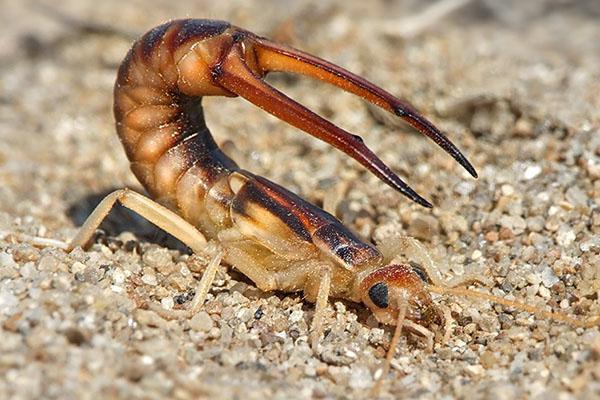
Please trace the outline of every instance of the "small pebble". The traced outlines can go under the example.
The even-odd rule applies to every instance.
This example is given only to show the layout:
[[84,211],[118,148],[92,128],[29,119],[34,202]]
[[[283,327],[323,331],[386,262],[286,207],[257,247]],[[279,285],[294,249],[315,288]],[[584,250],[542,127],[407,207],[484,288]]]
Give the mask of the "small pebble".
[[60,263],[54,256],[50,255],[46,255],[41,258],[38,262],[37,269],[40,271],[55,271],[57,270]]
[[512,196],[514,193],[514,187],[510,185],[506,184],[505,184],[501,186],[501,191],[504,196]]
[[148,285],[155,286],[158,284],[157,280],[156,275],[152,274],[144,274],[141,279],[143,283],[147,284]]
[[576,206],[585,206],[587,203],[588,197],[585,192],[575,185],[567,189],[566,196],[567,200],[572,204]]
[[86,267],[86,265],[78,261],[77,261],[73,263],[71,267],[71,273],[76,274],[76,273],[80,273],[84,271]]
[[519,216],[507,215],[503,215],[500,219],[501,226],[505,228],[510,230],[514,235],[518,235],[524,232],[526,227],[526,223],[524,219]]
[[536,285],[542,282],[542,279],[540,275],[533,273],[529,273],[526,275],[526,279],[530,284],[535,285]]
[[370,372],[368,368],[364,367],[354,367],[351,372],[349,382],[350,387],[354,389],[364,389],[368,388],[372,386],[373,380]]
[[538,165],[531,165],[527,167],[526,168],[523,173],[523,179],[526,180],[530,180],[539,176],[542,171],[542,168]]
[[164,275],[168,275],[173,272],[175,268],[175,264],[173,262],[171,254],[167,248],[157,247],[151,247],[144,252],[142,258],[143,261],[146,266],[156,270]]
[[426,215],[419,215],[413,219],[408,228],[408,232],[410,236],[414,237],[421,240],[429,240],[438,234],[440,230],[440,224],[438,220],[432,216]]
[[481,375],[485,373],[485,371],[482,365],[476,364],[478,365],[469,365],[465,367],[465,371],[470,375],[473,376],[477,376]]
[[18,265],[14,260],[12,255],[5,252],[0,252],[0,266],[8,267],[11,268],[18,269]]
[[497,361],[496,357],[492,351],[486,350],[488,351],[485,351],[481,354],[480,359],[481,364],[485,369],[489,369],[495,367],[497,363]]
[[174,305],[174,301],[172,297],[168,296],[161,299],[161,304],[163,308],[167,310],[171,310],[172,309]]
[[587,252],[591,250],[596,250],[594,251],[600,250],[600,235],[591,238],[580,243],[580,250],[584,252]]
[[125,281],[126,277],[121,268],[115,268],[115,269],[112,273],[113,284],[118,285],[122,285]]
[[546,267],[542,270],[541,277],[541,281],[543,285],[547,288],[550,288],[560,281],[559,280],[559,279],[555,274],[552,268],[548,267]]
[[454,187],[454,191],[458,194],[465,196],[467,196],[472,193],[475,189],[476,188],[476,184],[472,181],[462,181]]
[[209,332],[213,326],[213,321],[209,314],[204,311],[200,311],[192,317],[189,323],[190,324],[190,328],[196,331],[201,332]]
[[493,243],[497,241],[498,241],[499,237],[498,232],[494,231],[490,231],[485,234],[485,238],[487,242]]
[[303,317],[303,313],[304,314],[302,310],[294,310],[290,315],[289,320],[291,323],[295,323],[300,321]]
[[7,315],[12,315],[15,311],[19,303],[19,299],[6,287],[0,287],[0,314]]
[[576,237],[575,233],[572,230],[565,226],[562,226],[558,231],[556,236],[556,240],[558,244],[564,247],[566,247],[570,245],[575,241]]

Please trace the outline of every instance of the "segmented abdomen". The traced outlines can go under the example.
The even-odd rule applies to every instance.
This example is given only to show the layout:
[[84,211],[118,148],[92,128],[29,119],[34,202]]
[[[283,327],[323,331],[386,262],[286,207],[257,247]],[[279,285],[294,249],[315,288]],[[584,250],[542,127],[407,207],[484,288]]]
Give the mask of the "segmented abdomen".
[[181,20],[166,23],[151,30],[134,44],[120,67],[114,91],[115,101],[114,109],[117,131],[131,163],[131,169],[147,191],[160,202],[177,210],[190,220],[199,219],[205,208],[203,204],[207,193],[216,183],[230,172],[238,169],[237,165],[219,149],[205,123],[201,105],[202,97],[197,94],[198,90],[183,77],[181,71],[182,63],[193,64],[195,54],[191,47],[199,41],[219,35],[231,26],[226,22],[202,20]]

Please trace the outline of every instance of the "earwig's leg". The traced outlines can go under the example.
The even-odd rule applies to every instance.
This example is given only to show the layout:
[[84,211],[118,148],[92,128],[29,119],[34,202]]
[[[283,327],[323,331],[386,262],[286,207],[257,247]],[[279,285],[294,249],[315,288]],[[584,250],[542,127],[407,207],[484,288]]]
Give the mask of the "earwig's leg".
[[117,201],[183,242],[196,253],[207,252],[214,254],[197,287],[195,296],[187,310],[165,310],[158,304],[149,301],[149,308],[168,319],[181,318],[188,318],[197,312],[204,302],[221,261],[224,252],[215,245],[207,245],[205,237],[194,227],[182,218],[165,207],[140,194],[127,189],[122,189],[111,193],[104,198],[88,218],[78,233],[69,245],[69,251],[78,246],[85,247],[91,239],[95,231]]
[[248,67],[243,60],[239,49],[234,47],[226,57],[214,79],[224,88],[242,97],[277,117],[341,150],[360,163],[383,181],[412,200],[426,207],[433,207],[430,203],[419,195],[403,181],[381,160],[366,146],[360,137],[351,134],[319,116],[259,79]]
[[316,351],[323,332],[323,321],[328,302],[331,285],[331,268],[328,266],[324,266],[320,269],[319,280],[320,280],[315,306],[315,311],[311,327],[310,342],[313,351]]
[[68,250],[71,250],[78,246],[85,247],[91,239],[95,231],[106,217],[113,206],[117,201],[126,207],[137,213],[152,223],[174,236],[188,246],[195,252],[202,252],[207,243],[205,237],[196,228],[179,216],[165,207],[140,194],[128,189],[121,189],[113,192],[104,198],[84,223],[75,237],[68,246]]
[[445,295],[449,294],[493,302],[504,306],[513,308],[530,313],[536,316],[562,322],[577,327],[588,328],[600,325],[600,316],[594,316],[581,320],[573,318],[561,312],[557,312],[547,311],[529,304],[507,299],[501,297],[463,288],[457,288],[442,287],[435,285],[427,285],[428,290],[434,293]]
[[162,317],[169,320],[176,319],[189,319],[198,312],[203,305],[214,280],[217,271],[223,256],[223,250],[219,247],[211,243],[206,247],[213,247],[205,250],[206,252],[214,254],[206,269],[203,274],[201,279],[195,291],[195,295],[187,309],[183,310],[165,310],[159,303],[149,302],[148,307]]
[[406,320],[404,326],[409,330],[424,338],[426,344],[426,348],[429,352],[433,352],[435,333],[421,325],[415,323],[409,320]]
[[414,238],[409,236],[402,236],[398,235],[387,238],[384,242],[378,244],[378,248],[382,253],[386,263],[393,263],[395,258],[403,253],[408,259],[416,261],[424,269],[428,279],[434,284],[442,286],[444,285],[443,281],[430,253],[421,243]]
[[452,335],[452,330],[451,323],[453,320],[450,308],[442,304],[437,305],[442,311],[444,318],[445,322],[444,327],[444,333],[441,344],[446,345],[450,339],[451,333]]
[[474,274],[452,278],[448,283],[444,281],[429,251],[415,238],[408,236],[393,236],[378,244],[378,249],[383,253],[385,261],[391,264],[398,255],[403,254],[409,259],[417,262],[425,274],[427,279],[436,286],[443,286],[450,287],[465,286],[476,283],[486,285],[485,278]]
[[407,325],[408,320],[406,320],[407,303],[404,301],[400,305],[398,315],[394,332],[384,363],[381,375],[375,384],[372,390],[373,395],[376,397],[378,396],[383,382],[385,378],[388,374],[390,369],[392,359],[396,350],[397,345],[399,341],[400,335],[403,327]]
[[230,243],[224,243],[226,250],[225,260],[233,266],[239,271],[253,281],[256,286],[263,291],[272,291],[278,288],[275,276],[264,269],[256,259],[240,247],[236,246],[236,242],[232,242]]
[[255,51],[259,65],[265,72],[272,71],[280,71],[297,73],[312,77],[336,86],[344,90],[359,96],[373,104],[396,115],[404,120],[420,132],[430,138],[457,161],[473,176],[477,176],[475,169],[450,140],[437,129],[434,125],[412,108],[409,104],[363,78],[329,62],[296,49],[272,42],[265,38],[257,38]]

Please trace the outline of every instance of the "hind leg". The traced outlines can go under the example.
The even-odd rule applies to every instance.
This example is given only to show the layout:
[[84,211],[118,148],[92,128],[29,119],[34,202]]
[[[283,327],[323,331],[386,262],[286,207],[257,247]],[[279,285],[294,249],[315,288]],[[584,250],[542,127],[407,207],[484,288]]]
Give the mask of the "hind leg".
[[113,192],[105,197],[98,205],[84,223],[75,237],[68,246],[68,251],[80,246],[85,249],[95,232],[106,217],[116,202],[120,203],[180,240],[195,252],[202,252],[207,242],[205,237],[196,228],[174,212],[159,204],[145,196],[125,188]]
[[203,304],[209,291],[224,253],[220,247],[212,243],[208,245],[206,239],[203,234],[177,214],[147,197],[128,189],[122,189],[112,192],[103,199],[85,222],[67,248],[69,251],[78,246],[85,247],[89,243],[95,231],[106,217],[116,202],[120,203],[180,240],[196,253],[207,253],[212,254],[212,258],[207,267],[197,287],[195,296],[187,310],[165,310],[158,303],[149,302],[149,307],[163,317],[168,319],[181,318],[189,318],[198,311]]

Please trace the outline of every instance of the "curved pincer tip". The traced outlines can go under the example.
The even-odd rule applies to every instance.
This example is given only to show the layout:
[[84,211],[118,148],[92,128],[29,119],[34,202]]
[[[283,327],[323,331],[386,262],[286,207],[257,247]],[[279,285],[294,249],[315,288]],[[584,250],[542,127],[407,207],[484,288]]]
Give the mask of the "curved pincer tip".
[[395,174],[391,176],[386,176],[387,179],[384,181],[389,185],[411,200],[427,208],[433,208],[433,205],[427,200],[420,195],[409,186],[403,181]]
[[472,177],[477,178],[478,174],[473,166],[457,147],[437,128],[425,118],[406,104],[396,104],[393,109],[395,114],[399,117],[405,120],[420,132],[431,139],[458,162]]

